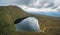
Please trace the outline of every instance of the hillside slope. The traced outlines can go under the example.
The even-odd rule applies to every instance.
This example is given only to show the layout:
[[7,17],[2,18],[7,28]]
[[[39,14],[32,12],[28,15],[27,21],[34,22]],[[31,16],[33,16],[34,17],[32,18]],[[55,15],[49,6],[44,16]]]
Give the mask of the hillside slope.
[[[24,13],[24,12],[22,12],[23,10],[21,10],[21,9],[15,6],[0,6],[0,35],[15,35],[14,33],[15,33],[14,21],[19,18],[25,17],[25,15],[28,16],[27,14]],[[25,14],[25,15],[24,14]]]
[[[33,15],[29,14],[25,12],[20,8],[16,6],[0,6],[0,35],[15,35],[14,32],[15,34],[15,30],[14,23],[17,19],[31,16],[36,17],[39,21],[40,27],[43,32],[44,30],[43,34],[44,32],[44,35],[55,35],[60,34],[60,18],[56,17],[45,16],[39,15],[41,16]],[[32,34],[30,35],[36,34],[41,35],[39,34],[43,35],[40,33],[26,33],[28,34],[24,33],[24,34],[20,32],[19,34],[21,34],[25,35]]]

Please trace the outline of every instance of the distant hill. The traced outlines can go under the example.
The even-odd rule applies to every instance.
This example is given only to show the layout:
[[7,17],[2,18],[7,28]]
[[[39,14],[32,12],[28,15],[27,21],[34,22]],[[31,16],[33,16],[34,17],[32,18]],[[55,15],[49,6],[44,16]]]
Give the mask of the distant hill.
[[[51,34],[49,35],[54,35],[52,34],[56,35],[54,34],[60,34],[56,32],[60,32],[59,28],[60,30],[60,18],[56,17],[52,17],[43,15],[40,16],[29,14],[25,12],[20,8],[16,6],[0,6],[0,35],[16,35],[14,34],[15,32],[14,22],[18,19],[22,19],[26,17],[31,17],[29,16],[36,17],[39,21],[40,27],[42,31],[46,31],[43,33],[47,35]],[[28,33],[26,34],[28,35]],[[32,32],[32,34],[33,34],[33,33]],[[24,35],[25,35],[25,34],[24,33]],[[48,33],[49,33],[49,34],[48,34]]]
[[15,32],[14,21],[17,20],[19,18],[27,17],[28,15],[31,16],[29,14],[22,12],[24,11],[16,6],[0,6],[0,35],[3,35],[1,34],[6,35],[6,34],[9,35],[13,35],[14,30]]

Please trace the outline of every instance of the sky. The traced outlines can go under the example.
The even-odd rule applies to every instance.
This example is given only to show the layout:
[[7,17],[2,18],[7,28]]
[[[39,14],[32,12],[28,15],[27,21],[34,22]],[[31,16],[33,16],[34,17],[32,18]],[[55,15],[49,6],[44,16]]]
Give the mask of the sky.
[[39,11],[40,9],[45,10],[49,10],[50,11],[55,10],[60,11],[60,0],[27,0],[29,1],[25,0],[21,0],[22,3],[20,3],[24,6],[20,6],[27,9],[28,11],[30,9]]
[[60,11],[60,0],[0,0],[0,6],[4,6],[5,4],[5,6],[10,5],[17,5],[17,6],[26,8],[31,9],[32,8],[37,10],[42,9],[46,9],[50,11],[51,10],[56,10]]
[[31,8],[42,9],[46,9],[44,8],[48,9],[49,7],[49,10],[52,9],[60,10],[60,0],[0,0],[0,6],[5,5],[5,6],[8,5],[16,5],[26,7]]
[[[32,13],[33,12],[33,13],[37,13],[37,12],[39,13],[42,12],[46,14],[46,13],[51,13],[53,15],[52,12],[53,12],[54,14],[58,14],[57,16],[59,15],[60,16],[60,0],[0,0],[0,6],[8,6],[8,5],[15,5],[23,9],[25,11],[29,13]],[[59,12],[57,13],[57,12]],[[59,13],[59,14],[58,13]]]

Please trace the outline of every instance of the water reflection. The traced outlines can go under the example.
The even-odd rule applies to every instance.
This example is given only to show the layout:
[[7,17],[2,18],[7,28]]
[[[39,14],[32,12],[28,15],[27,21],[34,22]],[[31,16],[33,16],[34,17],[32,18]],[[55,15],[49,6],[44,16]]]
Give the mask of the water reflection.
[[14,24],[18,24],[20,22],[24,19],[28,17],[22,17],[24,18],[20,18],[14,21]]
[[35,32],[39,32],[40,30],[39,23],[38,25],[38,20],[36,18],[32,17],[29,17],[23,20],[17,24],[15,24],[16,30],[19,31],[24,31]]

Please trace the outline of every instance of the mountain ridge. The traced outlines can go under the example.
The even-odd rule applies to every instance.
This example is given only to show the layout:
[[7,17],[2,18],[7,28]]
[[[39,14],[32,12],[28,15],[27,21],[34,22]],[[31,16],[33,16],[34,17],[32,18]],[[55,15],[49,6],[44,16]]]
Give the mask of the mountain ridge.
[[[16,6],[0,6],[0,24],[1,26],[0,26],[0,30],[1,32],[0,35],[2,35],[3,34],[3,35],[6,35],[7,34],[7,35],[12,35],[13,34],[14,35],[15,32],[14,21],[16,21],[17,19],[21,18],[21,19],[26,17],[36,17],[39,20],[39,24],[42,31],[45,31],[46,34],[48,34],[49,32],[50,31],[50,33],[53,34],[51,33],[52,31],[55,31],[53,32],[54,34],[57,33],[56,31],[58,31],[59,29],[58,27],[60,27],[60,18],[56,17],[45,16],[46,15],[42,16],[42,15],[38,16],[37,15],[32,15],[32,14],[30,14],[23,11],[22,9]],[[51,27],[54,27],[52,28],[53,30],[50,31],[50,29]],[[55,27],[58,28],[57,30],[55,30]],[[2,27],[5,27],[4,29]],[[4,29],[6,29],[4,30]],[[10,33],[8,34],[8,33]],[[5,25],[6,24],[6,25]],[[3,26],[4,25],[4,26]],[[6,26],[6,27],[5,26]],[[11,30],[10,30],[11,29]],[[10,31],[11,31],[11,32]],[[60,32],[60,31],[59,31]],[[2,32],[3,32],[3,33]],[[14,32],[14,33],[13,33]],[[1,33],[2,33],[2,34]],[[3,33],[4,33],[4,34]],[[32,34],[33,34],[33,33]],[[28,35],[28,34],[27,34]]]

